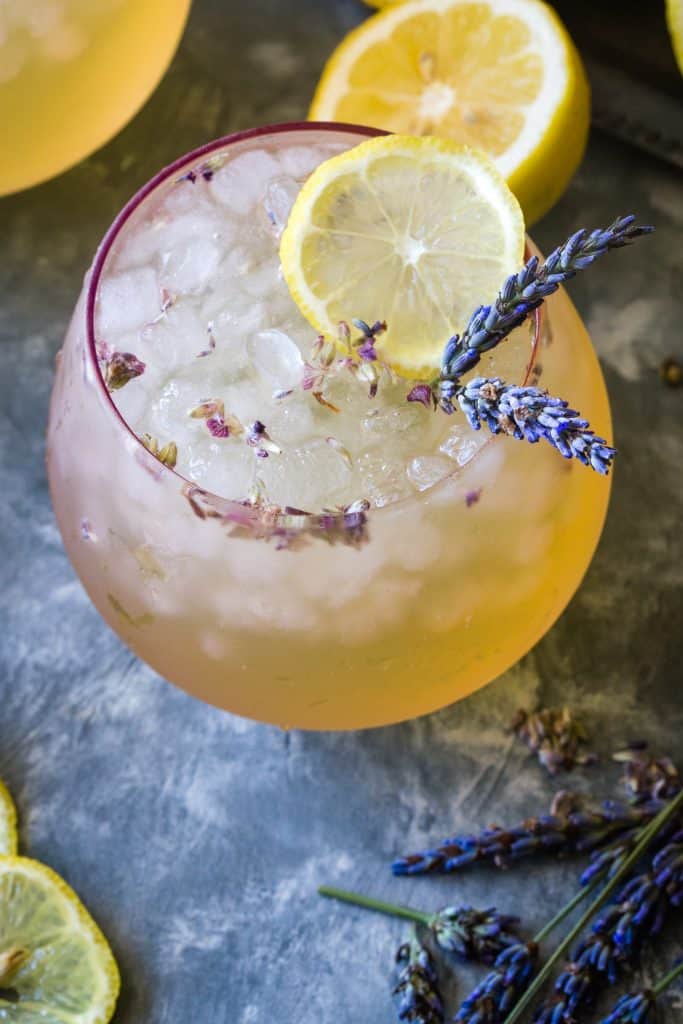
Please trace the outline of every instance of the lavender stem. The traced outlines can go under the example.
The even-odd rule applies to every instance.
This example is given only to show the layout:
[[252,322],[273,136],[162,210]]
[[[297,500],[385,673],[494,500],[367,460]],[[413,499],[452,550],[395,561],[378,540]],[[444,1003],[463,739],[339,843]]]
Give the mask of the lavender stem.
[[326,886],[322,886],[317,889],[319,894],[325,897],[337,900],[392,916],[409,920],[429,927],[433,915],[405,906],[383,901],[354,892],[338,888]]

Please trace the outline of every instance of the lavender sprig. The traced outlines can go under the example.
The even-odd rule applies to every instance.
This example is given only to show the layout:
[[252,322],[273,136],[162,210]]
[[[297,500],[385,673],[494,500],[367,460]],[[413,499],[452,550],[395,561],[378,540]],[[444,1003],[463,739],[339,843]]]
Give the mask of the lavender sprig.
[[398,997],[398,1014],[399,1020],[416,1024],[442,1024],[444,1017],[443,1005],[438,988],[438,981],[435,966],[429,951],[421,945],[414,931],[411,940],[400,947],[397,953],[396,961],[400,968],[398,980],[392,994]]
[[662,808],[662,801],[650,801],[636,807],[627,807],[607,800],[600,809],[590,810],[569,809],[565,811],[530,818],[508,829],[495,826],[476,834],[459,835],[445,840],[436,847],[398,858],[391,866],[395,875],[409,875],[435,872],[450,873],[479,862],[489,862],[498,867],[508,866],[511,861],[543,853],[583,853],[602,847],[619,836],[646,825]]
[[605,439],[596,435],[585,420],[562,399],[551,396],[541,388],[505,384],[500,378],[487,378],[477,377],[462,387],[456,388],[451,394],[465,414],[471,427],[478,431],[483,424],[494,434],[505,433],[517,439],[535,443],[542,439],[547,441],[567,459],[575,458],[604,476],[608,473],[616,450],[608,445]]
[[536,256],[531,257],[520,271],[508,277],[492,306],[481,306],[474,312],[461,336],[455,334],[448,342],[443,353],[441,371],[433,386],[435,396],[446,412],[452,412],[451,400],[460,378],[475,367],[484,353],[494,348],[567,280],[609,251],[632,243],[636,238],[651,232],[653,227],[636,225],[634,215],[616,218],[609,227],[588,232],[585,228],[577,231],[561,246],[556,248],[541,265]]
[[556,981],[553,996],[540,1007],[534,1017],[535,1024],[574,1024],[580,1011],[593,1003],[600,987],[604,982],[616,984],[622,964],[635,961],[646,941],[660,933],[668,911],[683,904],[683,831],[652,857],[650,870],[636,875],[624,884],[616,899],[593,924],[590,935],[580,944]]
[[335,887],[321,886],[318,890],[320,895],[350,904],[414,922],[428,929],[441,949],[454,954],[464,960],[493,963],[501,952],[520,941],[514,930],[519,918],[498,913],[495,907],[481,911],[469,906],[448,906],[431,914],[414,908],[377,899],[366,895]]

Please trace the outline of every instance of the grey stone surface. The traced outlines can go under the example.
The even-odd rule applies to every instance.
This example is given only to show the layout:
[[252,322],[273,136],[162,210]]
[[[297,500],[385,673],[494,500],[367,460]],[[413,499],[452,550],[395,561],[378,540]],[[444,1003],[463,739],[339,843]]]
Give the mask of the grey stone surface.
[[[512,873],[474,872],[447,880],[393,880],[387,866],[393,855],[477,824],[509,823],[546,807],[555,786],[506,732],[510,716],[519,704],[569,702],[587,713],[603,766],[573,775],[571,785],[603,795],[614,791],[618,773],[608,754],[627,737],[645,737],[659,750],[681,756],[683,631],[681,625],[683,472],[683,391],[666,390],[658,381],[657,366],[666,354],[682,355],[680,327],[683,186],[674,171],[603,137],[592,138],[586,160],[566,196],[533,233],[546,250],[580,225],[602,224],[629,209],[658,225],[658,235],[577,280],[571,290],[604,361],[621,452],[607,528],[586,581],[557,625],[524,661],[485,690],[449,710],[397,727],[352,734],[285,734],[205,707],[170,687],[129,654],[96,615],[66,560],[50,510],[43,463],[45,419],[54,360],[87,265],[102,233],[125,199],[161,165],[206,139],[249,125],[303,116],[325,54],[366,11],[356,1],[197,0],[179,53],[159,89],[127,129],[91,159],[47,185],[0,201],[0,636],[0,770],[19,800],[23,850],[51,864],[76,887],[110,938],[124,975],[117,1024],[272,1024],[389,1024],[388,972],[403,924],[322,901],[314,894],[317,883],[336,883],[431,908],[462,898],[520,912],[531,928],[572,892],[578,867],[570,861]],[[677,929],[645,958],[642,977],[649,980],[672,959]],[[669,1024],[681,1016],[680,995],[661,1018]],[[460,996],[477,972],[462,970]]]

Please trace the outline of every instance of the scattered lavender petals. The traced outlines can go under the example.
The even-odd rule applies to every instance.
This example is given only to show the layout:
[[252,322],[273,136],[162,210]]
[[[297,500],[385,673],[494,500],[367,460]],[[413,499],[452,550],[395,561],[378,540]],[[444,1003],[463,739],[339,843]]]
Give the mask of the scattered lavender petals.
[[113,351],[104,362],[104,378],[107,388],[111,391],[118,390],[135,378],[141,376],[146,369],[146,365],[133,354]]
[[568,707],[557,709],[543,709],[530,713],[521,708],[516,714],[511,726],[517,737],[523,741],[538,758],[539,762],[552,776],[562,770],[569,771],[576,765],[585,765],[593,763],[596,759],[595,754],[581,753],[580,748],[588,738],[585,728]]
[[256,456],[260,458],[267,458],[271,453],[275,454],[279,454],[283,451],[272,439],[268,433],[266,427],[260,420],[256,420],[248,430],[246,440],[248,445],[254,448]]
[[638,804],[651,800],[666,800],[676,795],[681,787],[681,780],[678,770],[672,760],[667,757],[654,757],[648,754],[644,746],[638,745],[614,753],[613,759],[624,764],[623,781],[634,803]]
[[160,447],[157,439],[146,433],[141,438],[143,444],[151,454],[155,456],[161,463],[171,469],[175,468],[177,461],[178,449],[176,443],[171,441]]
[[483,489],[482,487],[478,489],[468,491],[465,496],[465,503],[468,508],[479,502]]

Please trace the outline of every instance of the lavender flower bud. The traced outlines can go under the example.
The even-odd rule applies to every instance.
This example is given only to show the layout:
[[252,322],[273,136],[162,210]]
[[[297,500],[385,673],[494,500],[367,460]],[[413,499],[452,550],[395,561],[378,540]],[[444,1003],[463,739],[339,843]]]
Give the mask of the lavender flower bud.
[[491,964],[504,949],[519,942],[519,938],[514,931],[514,927],[518,922],[518,918],[497,913],[495,907],[480,911],[468,906],[446,907],[433,916],[431,927],[437,944],[443,949],[454,954],[464,960],[470,960]]
[[147,366],[132,353],[113,352],[107,359],[104,366],[104,375],[105,383],[110,391],[117,390],[124,386],[133,379],[143,374]]
[[619,999],[611,1013],[600,1024],[647,1024],[655,1010],[655,998],[648,989],[640,992],[626,994]]
[[459,1024],[501,1024],[524,990],[532,977],[537,956],[537,950],[534,944],[525,945],[518,944],[509,947],[501,953],[495,962],[494,968],[470,994],[462,1004],[454,1020]]
[[394,996],[398,996],[398,1014],[399,1020],[416,1024],[442,1024],[444,1017],[443,1005],[438,989],[438,981],[434,964],[430,954],[415,938],[401,946],[398,951],[396,961],[400,968],[397,984],[393,991]]

